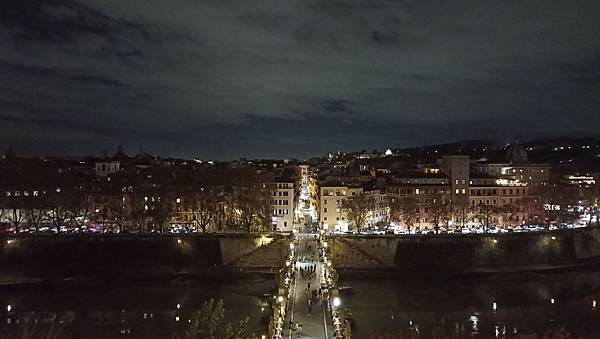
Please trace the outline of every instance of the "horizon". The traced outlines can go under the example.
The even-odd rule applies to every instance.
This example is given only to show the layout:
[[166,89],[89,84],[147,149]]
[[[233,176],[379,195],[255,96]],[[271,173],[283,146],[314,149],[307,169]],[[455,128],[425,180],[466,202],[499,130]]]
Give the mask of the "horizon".
[[112,157],[120,147],[130,157],[143,153],[162,158],[168,158],[186,160],[219,161],[221,162],[234,161],[242,159],[255,160],[279,160],[294,159],[302,161],[306,161],[312,158],[320,158],[327,157],[328,154],[334,154],[340,152],[345,154],[356,153],[375,150],[379,152],[383,152],[388,149],[395,150],[409,150],[429,147],[442,146],[471,142],[491,142],[502,148],[512,144],[521,144],[525,145],[530,143],[550,141],[564,139],[580,140],[585,139],[593,139],[597,142],[600,138],[591,135],[574,137],[565,135],[557,135],[534,138],[523,140],[518,138],[514,138],[510,141],[489,139],[470,139],[456,140],[432,144],[423,144],[407,146],[387,146],[379,148],[370,148],[366,147],[349,150],[336,150],[304,157],[296,156],[289,156],[285,157],[254,155],[250,156],[241,155],[237,158],[217,158],[203,157],[199,155],[179,155],[155,153],[151,150],[145,149],[139,149],[134,152],[121,145],[116,145],[111,149],[104,149],[96,153],[76,154],[69,153],[57,154],[37,154],[24,152],[20,152],[16,149],[12,147],[7,147],[3,148],[4,152],[9,151],[14,152],[17,157],[50,158],[54,157],[59,158],[64,157],[83,158],[90,157],[99,158],[103,156],[105,151],[108,157]]

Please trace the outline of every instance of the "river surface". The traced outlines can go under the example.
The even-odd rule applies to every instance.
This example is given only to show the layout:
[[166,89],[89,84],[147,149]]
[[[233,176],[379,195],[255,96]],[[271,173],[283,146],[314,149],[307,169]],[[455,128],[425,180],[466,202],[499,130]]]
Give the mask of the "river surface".
[[[352,338],[537,338],[549,330],[568,332],[573,338],[600,338],[600,272],[587,271],[545,274],[525,274],[499,278],[445,279],[423,279],[356,277],[341,277],[342,281],[352,286],[352,293],[342,293],[342,304],[355,320]],[[224,300],[226,321],[234,322],[249,316],[249,328],[259,336],[266,333],[262,314],[268,310],[269,294],[273,292],[274,280],[262,279],[227,281],[208,280],[182,283],[167,282],[130,285],[87,283],[60,287],[42,285],[0,288],[1,317],[0,338],[16,338],[5,335],[25,325],[17,319],[38,317],[44,325],[52,315],[61,323],[59,335],[51,338],[80,338],[91,339],[122,338],[169,339],[183,333],[192,314],[201,307],[203,302],[211,298]]]
[[510,277],[449,280],[445,279],[426,280],[351,278],[344,279],[352,288],[352,292],[342,295],[344,305],[355,321],[352,338],[537,338],[551,330],[555,336],[558,332],[568,333],[575,338],[600,338],[600,272],[564,272],[543,275],[533,274],[523,274]]
[[[48,323],[53,316],[61,323],[58,338],[74,338],[99,339],[120,338],[169,339],[184,333],[194,312],[200,309],[203,303],[211,298],[224,300],[226,322],[235,322],[248,317],[248,327],[259,336],[267,333],[262,316],[263,312],[268,312],[269,293],[273,291],[276,281],[268,279],[220,281],[205,281],[189,283],[168,283],[119,286],[114,284],[79,284],[75,286],[50,287],[41,285],[22,287],[6,287],[0,288],[1,315],[0,338],[10,338],[23,337],[22,334],[10,336],[6,333],[23,333],[23,318],[40,319],[34,330],[41,329],[45,332],[53,332]],[[7,314],[9,304],[11,310]],[[32,339],[39,336],[33,334]]]

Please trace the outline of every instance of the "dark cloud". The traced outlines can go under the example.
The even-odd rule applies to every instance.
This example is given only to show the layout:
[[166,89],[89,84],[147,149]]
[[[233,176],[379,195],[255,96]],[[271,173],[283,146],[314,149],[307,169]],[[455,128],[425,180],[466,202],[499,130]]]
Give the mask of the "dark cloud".
[[135,151],[141,146],[150,151],[173,155],[230,158],[242,156],[308,156],[340,149],[404,146],[478,137],[512,140],[516,136],[578,133],[599,135],[595,127],[600,121],[600,19],[599,1],[550,2],[546,1],[506,1],[490,3],[467,1],[438,2],[428,1],[346,0],[284,2],[116,0],[6,0],[0,13],[0,72],[4,75],[0,87],[0,145],[32,153],[97,153],[120,143]]

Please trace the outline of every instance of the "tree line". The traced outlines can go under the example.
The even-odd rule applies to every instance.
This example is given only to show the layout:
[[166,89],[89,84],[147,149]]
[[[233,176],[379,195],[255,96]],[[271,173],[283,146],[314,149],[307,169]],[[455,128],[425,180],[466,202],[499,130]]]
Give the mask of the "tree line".
[[165,232],[169,225],[184,225],[198,232],[227,231],[257,232],[271,230],[271,210],[270,205],[274,188],[274,179],[272,173],[248,167],[236,168],[208,168],[192,170],[175,170],[168,168],[157,168],[145,169],[135,168],[105,177],[67,173],[57,174],[41,179],[38,175],[18,178],[0,190],[0,220],[13,231],[51,229],[57,232],[98,225],[115,232]]

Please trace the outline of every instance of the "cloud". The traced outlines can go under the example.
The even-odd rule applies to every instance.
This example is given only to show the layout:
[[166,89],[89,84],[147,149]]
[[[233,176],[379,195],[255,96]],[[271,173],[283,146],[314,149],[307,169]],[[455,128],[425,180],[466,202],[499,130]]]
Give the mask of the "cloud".
[[146,149],[186,156],[235,157],[250,154],[313,155],[336,148],[413,145],[485,133],[508,139],[532,129],[546,133],[561,133],[565,127],[598,134],[591,126],[600,122],[598,89],[600,44],[599,2],[581,0],[567,5],[558,3],[507,1],[490,4],[466,1],[447,3],[420,1],[351,0],[282,2],[117,0],[33,0],[27,1],[7,0],[0,15],[0,68],[4,79],[0,92],[0,111],[6,124],[0,125],[0,134],[13,136],[0,138],[0,144],[31,152],[41,151],[38,140],[62,140],[69,131],[77,130],[82,142],[74,145],[56,141],[56,150],[93,153],[112,144],[147,145]]

